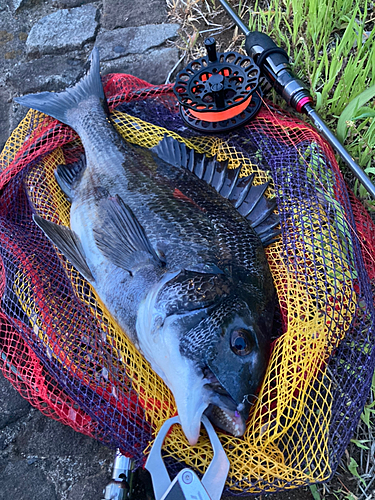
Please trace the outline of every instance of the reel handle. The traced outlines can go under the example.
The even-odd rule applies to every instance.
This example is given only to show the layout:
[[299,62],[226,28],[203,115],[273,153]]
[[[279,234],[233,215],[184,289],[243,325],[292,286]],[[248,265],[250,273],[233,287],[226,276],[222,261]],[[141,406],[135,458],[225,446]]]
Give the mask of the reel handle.
[[266,78],[276,91],[288,104],[299,112],[303,112],[303,107],[309,103],[314,103],[309,90],[305,83],[296,76],[292,71],[287,53],[281,48],[277,46],[269,36],[263,33],[255,31],[249,33],[246,37],[245,48],[248,55],[252,58]]
[[210,62],[217,62],[216,41],[214,37],[207,37],[204,42],[207,53],[208,58]]

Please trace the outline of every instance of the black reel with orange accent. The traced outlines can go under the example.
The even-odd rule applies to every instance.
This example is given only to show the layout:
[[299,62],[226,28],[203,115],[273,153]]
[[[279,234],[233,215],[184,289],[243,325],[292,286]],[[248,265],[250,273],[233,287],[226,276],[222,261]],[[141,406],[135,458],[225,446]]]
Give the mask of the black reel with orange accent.
[[211,37],[205,40],[207,55],[193,61],[177,75],[176,82],[173,90],[180,104],[180,112],[184,121],[189,127],[202,132],[210,132],[214,133],[225,132],[244,125],[256,115],[262,104],[260,89],[258,88],[260,71],[251,58],[232,51],[223,53],[217,53],[215,39]]

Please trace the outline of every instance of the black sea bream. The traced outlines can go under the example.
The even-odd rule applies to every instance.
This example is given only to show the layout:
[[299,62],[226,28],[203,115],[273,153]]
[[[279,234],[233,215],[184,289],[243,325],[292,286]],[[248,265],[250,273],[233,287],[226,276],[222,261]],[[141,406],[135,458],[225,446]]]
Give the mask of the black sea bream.
[[272,214],[275,205],[262,196],[267,186],[252,186],[253,176],[239,179],[239,170],[228,170],[224,164],[194,153],[172,138],[166,137],[151,151],[128,143],[119,136],[106,113],[106,103],[100,77],[98,52],[93,50],[90,71],[76,86],[60,93],[45,92],[17,98],[17,102],[50,115],[73,128],[80,135],[85,151],[85,160],[69,166],[59,166],[55,174],[59,185],[71,202],[70,229],[47,221],[36,215],[34,220],[47,236],[91,284],[118,324],[171,390],[174,396],[183,430],[190,444],[197,443],[203,411],[218,426],[237,436],[243,435],[251,403],[266,371],[274,310],[275,291],[263,247],[272,241],[278,221]]

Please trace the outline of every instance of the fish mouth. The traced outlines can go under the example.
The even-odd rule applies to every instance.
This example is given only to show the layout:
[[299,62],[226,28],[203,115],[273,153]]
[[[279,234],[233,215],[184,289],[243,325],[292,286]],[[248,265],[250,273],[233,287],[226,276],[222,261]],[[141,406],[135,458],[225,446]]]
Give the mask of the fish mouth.
[[249,412],[248,410],[249,406],[244,404],[243,402],[236,402],[227,391],[220,383],[216,377],[210,369],[207,366],[204,370],[205,379],[209,382],[204,386],[207,391],[209,391],[209,400],[210,402],[204,413],[215,426],[237,437],[239,437],[243,435],[246,429],[246,422]]
[[210,404],[204,412],[204,413],[214,425],[223,430],[226,431],[236,437],[242,437],[246,429],[246,421],[240,412],[231,410],[214,405]]

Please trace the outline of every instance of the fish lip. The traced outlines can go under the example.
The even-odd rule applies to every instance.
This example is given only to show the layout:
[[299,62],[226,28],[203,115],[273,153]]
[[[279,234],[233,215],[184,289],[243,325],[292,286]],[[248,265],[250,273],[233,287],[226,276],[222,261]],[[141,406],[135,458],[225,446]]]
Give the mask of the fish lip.
[[224,387],[220,383],[211,370],[205,366],[204,372],[205,378],[207,382],[204,387],[210,393],[209,398],[210,402],[204,413],[210,420],[215,425],[221,429],[230,433],[236,437],[242,436],[246,429],[246,421],[249,414],[250,404],[246,404],[246,398],[240,402],[236,402]]

